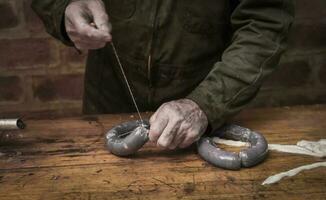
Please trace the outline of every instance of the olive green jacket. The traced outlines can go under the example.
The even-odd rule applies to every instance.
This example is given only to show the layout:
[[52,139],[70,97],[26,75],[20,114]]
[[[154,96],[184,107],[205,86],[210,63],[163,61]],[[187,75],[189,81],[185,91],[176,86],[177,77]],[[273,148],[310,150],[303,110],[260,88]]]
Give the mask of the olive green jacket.
[[[240,0],[236,7],[233,0],[103,0],[113,27],[113,40],[141,110],[154,110],[164,102],[180,98],[189,98],[196,102],[206,114],[213,128],[217,128],[229,117],[238,112],[254,98],[266,76],[270,74],[277,66],[281,55],[285,48],[285,43],[289,29],[294,17],[294,0]],[[110,44],[101,49],[89,51],[85,78],[84,101],[84,112],[88,114],[130,112],[135,111]],[[43,21],[49,33],[68,45],[73,45],[66,34],[63,21],[65,9],[70,0],[34,0],[32,6]]]

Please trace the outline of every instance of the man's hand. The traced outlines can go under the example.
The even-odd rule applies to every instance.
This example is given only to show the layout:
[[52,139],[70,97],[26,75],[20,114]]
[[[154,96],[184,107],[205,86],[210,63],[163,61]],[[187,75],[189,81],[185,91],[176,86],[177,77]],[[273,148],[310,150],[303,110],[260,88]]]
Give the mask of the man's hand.
[[109,18],[105,10],[105,6],[102,0],[72,0],[65,10],[65,26],[67,33],[69,37],[78,49],[83,50],[96,49],[103,48],[107,42],[110,42],[112,38],[110,34],[111,30],[111,26],[109,23]]
[[151,142],[157,143],[157,145],[165,148],[174,149],[177,147],[184,148],[190,145],[194,142],[200,138],[207,128],[208,122],[207,118],[203,111],[199,107],[196,103],[191,100],[187,99],[180,99],[182,100],[173,101],[163,104],[153,115],[150,119],[150,125],[149,137]]

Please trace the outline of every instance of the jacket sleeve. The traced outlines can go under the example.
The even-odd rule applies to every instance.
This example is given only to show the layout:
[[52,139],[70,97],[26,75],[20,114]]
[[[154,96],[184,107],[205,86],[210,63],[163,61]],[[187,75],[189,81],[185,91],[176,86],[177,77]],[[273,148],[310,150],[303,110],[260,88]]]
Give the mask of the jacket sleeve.
[[36,12],[43,22],[48,33],[52,35],[54,37],[60,40],[65,44],[70,46],[74,45],[73,44],[69,38],[65,30],[64,21],[64,15],[66,7],[67,7],[71,0],[33,0],[32,3],[32,9]]
[[223,124],[227,118],[232,116],[237,113],[249,103],[256,95],[265,77],[271,73],[277,67],[281,55],[285,48],[286,38],[294,17],[294,0],[241,0],[238,6],[236,7],[231,16],[231,22],[233,34],[230,46],[224,51],[221,61],[216,63],[208,75],[199,85],[196,89],[186,97],[196,102],[207,115],[209,122],[214,130]]

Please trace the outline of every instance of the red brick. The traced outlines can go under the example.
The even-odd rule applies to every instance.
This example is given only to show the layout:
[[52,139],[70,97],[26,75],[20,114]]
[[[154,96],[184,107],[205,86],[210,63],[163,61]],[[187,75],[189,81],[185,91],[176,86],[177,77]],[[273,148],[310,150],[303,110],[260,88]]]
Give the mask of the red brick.
[[264,84],[264,88],[272,88],[293,87],[297,87],[305,85],[309,82],[310,75],[312,70],[306,60],[301,60],[299,61],[289,62],[285,63],[281,63],[277,70],[269,77],[267,79],[265,83]]
[[78,65],[85,65],[86,63],[87,53],[85,53],[79,54],[76,49],[75,49],[71,47],[63,46],[61,51],[61,55],[63,63]]
[[32,88],[33,86],[33,97],[45,102],[59,100],[81,100],[83,92],[83,74],[71,74],[69,75],[61,75],[42,77],[44,76],[36,76],[32,77],[33,83]]
[[46,32],[45,28],[41,20],[32,9],[31,6],[31,4],[32,0],[25,0],[24,3],[24,12],[26,23],[26,28],[32,35],[30,36],[46,36],[50,37]]
[[19,101],[22,96],[23,89],[22,88],[22,82],[20,78],[16,76],[14,76],[2,77],[4,76],[0,77],[0,101]]
[[19,24],[19,20],[16,12],[13,6],[10,2],[1,2],[0,5],[0,29],[6,29],[15,27]]
[[26,67],[32,67],[38,65],[48,65],[54,62],[51,53],[51,48],[53,48],[51,45],[50,40],[46,39],[23,39],[11,40],[5,39],[0,41],[0,68],[5,68]]

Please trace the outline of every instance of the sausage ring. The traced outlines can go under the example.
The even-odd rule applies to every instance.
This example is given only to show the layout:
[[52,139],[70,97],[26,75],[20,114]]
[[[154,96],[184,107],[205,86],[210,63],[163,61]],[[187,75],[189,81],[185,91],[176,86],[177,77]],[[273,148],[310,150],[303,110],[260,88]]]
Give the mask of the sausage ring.
[[119,156],[127,156],[135,153],[147,142],[149,138],[148,137],[149,123],[145,121],[129,121],[131,122],[126,122],[116,126],[109,130],[106,135],[106,145],[109,151],[113,154]]
[[[268,144],[264,136],[251,130],[237,125],[227,124],[208,136],[202,136],[197,143],[197,149],[200,156],[206,161],[217,167],[233,170],[238,170],[242,167],[251,167],[257,165],[265,159],[268,153]],[[126,122],[114,127],[106,133],[106,146],[111,153],[118,156],[127,156],[135,153],[148,141],[149,123],[145,121],[144,122],[138,121],[132,121],[130,122]],[[249,148],[242,150],[238,153],[224,151],[217,147],[217,146],[212,139],[212,137],[218,136],[222,138],[236,140],[245,142],[249,142],[251,146]]]
[[217,147],[217,145],[213,142],[211,137],[202,137],[197,143],[197,147],[199,155],[205,160],[215,166],[227,169],[236,170],[240,169],[242,167],[250,167],[254,166],[263,161],[266,157],[268,153],[268,144],[265,138],[261,134],[251,131],[252,130],[236,125],[230,124],[226,125],[219,129],[210,136],[218,136],[222,138],[229,139],[246,142],[250,142],[250,147],[246,149],[242,150],[238,153],[224,151]]

